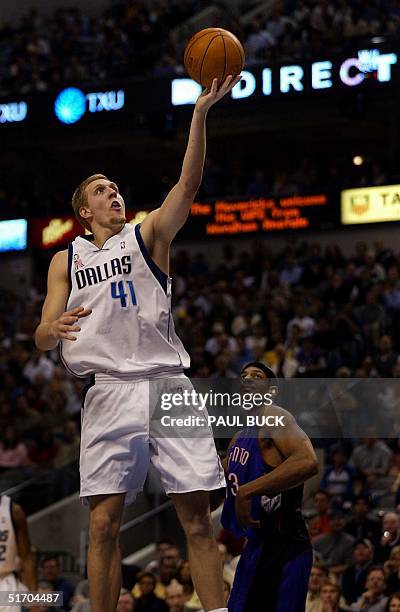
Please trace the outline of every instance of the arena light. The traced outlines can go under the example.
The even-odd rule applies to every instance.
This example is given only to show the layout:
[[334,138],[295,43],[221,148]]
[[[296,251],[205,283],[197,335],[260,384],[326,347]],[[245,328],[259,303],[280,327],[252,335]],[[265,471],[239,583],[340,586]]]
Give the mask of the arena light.
[[[352,57],[347,58],[342,61],[318,60],[308,64],[299,65],[295,64],[279,66],[275,68],[266,67],[261,70],[261,80],[256,72],[248,69],[241,72],[242,80],[232,89],[232,99],[237,100],[251,97],[259,92],[266,97],[276,93],[285,95],[295,92],[302,93],[310,89],[315,91],[331,89],[338,86],[344,86],[352,88],[362,85],[369,74],[373,72],[378,83],[386,83],[393,80],[393,66],[398,63],[398,53],[382,53],[376,48],[358,50]],[[171,101],[173,106],[188,104],[194,104],[201,90],[200,85],[188,78],[178,78],[172,80],[171,95]]]
[[356,155],[355,157],[354,155],[352,162],[353,160],[353,165],[358,166],[359,166],[363,165],[364,161],[364,158],[360,155]]
[[22,101],[18,102],[12,102],[8,103],[0,104],[0,123],[4,124],[5,123],[22,122],[27,118],[28,112],[28,106],[26,102]]
[[341,220],[342,224],[357,224],[387,222],[400,220],[400,185],[391,185],[385,186],[360,188],[345,190],[341,192]]
[[202,89],[200,85],[191,79],[185,78],[178,78],[172,80],[171,87],[171,97],[172,105],[175,106],[190,104],[194,104],[201,93]]
[[68,125],[76,123],[84,116],[87,111],[91,113],[96,113],[104,111],[116,111],[122,109],[125,104],[125,92],[121,89],[116,91],[112,90],[104,92],[91,92],[87,94],[75,87],[69,87],[60,92],[56,98],[54,105],[54,112],[59,121]]
[[0,221],[0,252],[17,251],[26,249],[27,243],[27,219],[15,219],[13,220]]

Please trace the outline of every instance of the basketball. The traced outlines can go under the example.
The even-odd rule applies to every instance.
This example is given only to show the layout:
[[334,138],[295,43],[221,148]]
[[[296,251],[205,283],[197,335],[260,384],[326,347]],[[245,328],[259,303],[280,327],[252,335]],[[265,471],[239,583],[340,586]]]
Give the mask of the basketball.
[[185,67],[190,77],[207,89],[211,87],[214,78],[218,78],[218,88],[222,84],[228,75],[235,77],[240,74],[244,65],[245,55],[242,45],[236,36],[224,29],[218,28],[207,28],[199,32],[192,37],[186,47],[184,55],[184,61]]

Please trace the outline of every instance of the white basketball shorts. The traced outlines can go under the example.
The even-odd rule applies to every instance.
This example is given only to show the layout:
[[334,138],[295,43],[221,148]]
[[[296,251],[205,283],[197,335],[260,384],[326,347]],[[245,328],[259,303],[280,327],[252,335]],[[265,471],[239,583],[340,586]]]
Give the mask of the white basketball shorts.
[[[185,374],[176,374],[163,379],[127,380],[126,375],[95,374],[95,384],[87,391],[82,410],[82,428],[80,461],[81,499],[97,495],[127,493],[125,503],[131,503],[144,485],[150,461],[159,472],[162,484],[167,494],[217,490],[226,486],[224,473],[216,450],[211,428],[207,427],[198,432],[193,427],[184,429],[169,429],[160,425],[163,414],[156,399],[163,390],[170,392],[194,389]],[[199,416],[196,407],[185,407],[185,416]]]

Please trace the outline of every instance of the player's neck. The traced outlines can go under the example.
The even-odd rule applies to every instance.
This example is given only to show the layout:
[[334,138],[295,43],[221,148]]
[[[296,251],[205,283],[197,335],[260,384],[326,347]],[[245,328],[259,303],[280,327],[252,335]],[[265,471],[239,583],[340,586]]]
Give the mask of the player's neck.
[[92,227],[92,232],[94,237],[93,242],[100,250],[103,247],[106,241],[113,236],[117,234],[124,228],[125,222],[111,227],[103,227],[99,226],[95,227]]

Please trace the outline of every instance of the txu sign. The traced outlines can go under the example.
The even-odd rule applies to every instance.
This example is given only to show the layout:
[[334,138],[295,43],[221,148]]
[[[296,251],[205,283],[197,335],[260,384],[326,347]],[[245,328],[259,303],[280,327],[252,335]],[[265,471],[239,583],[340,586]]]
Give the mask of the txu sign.
[[73,124],[79,121],[87,112],[94,113],[105,111],[117,111],[124,107],[125,101],[125,94],[124,90],[100,92],[85,93],[79,89],[74,87],[70,87],[61,91],[56,98],[54,105],[54,112],[59,121],[65,124]]

